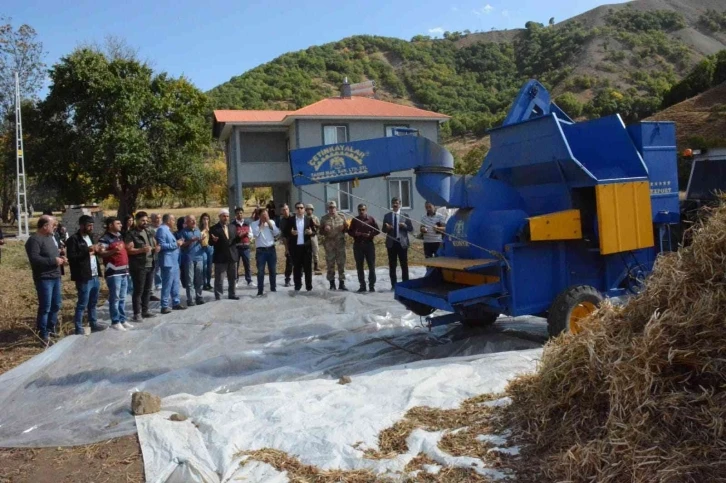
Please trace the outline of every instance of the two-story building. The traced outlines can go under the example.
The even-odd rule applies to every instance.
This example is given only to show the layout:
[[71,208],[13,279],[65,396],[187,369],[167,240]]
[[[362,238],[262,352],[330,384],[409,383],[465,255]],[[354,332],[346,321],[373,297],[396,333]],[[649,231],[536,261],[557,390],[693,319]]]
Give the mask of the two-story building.
[[254,187],[271,187],[276,205],[300,201],[313,204],[318,215],[325,213],[323,200],[336,200],[341,211],[354,213],[361,200],[369,200],[369,212],[378,218],[382,217],[381,209],[373,208],[371,204],[388,207],[393,196],[402,199],[402,207],[416,217],[424,213],[424,201],[415,189],[415,176],[412,170],[393,173],[386,177],[360,180],[354,187],[355,182],[346,182],[333,185],[320,183],[297,188],[293,186],[289,154],[292,149],[320,146],[337,143],[371,139],[393,135],[396,128],[416,129],[417,133],[438,143],[440,125],[449,120],[449,116],[412,107],[365,97],[342,95],[340,97],[328,98],[294,111],[244,110],[218,110],[214,112],[214,135],[225,143],[230,207],[243,206],[243,188]]

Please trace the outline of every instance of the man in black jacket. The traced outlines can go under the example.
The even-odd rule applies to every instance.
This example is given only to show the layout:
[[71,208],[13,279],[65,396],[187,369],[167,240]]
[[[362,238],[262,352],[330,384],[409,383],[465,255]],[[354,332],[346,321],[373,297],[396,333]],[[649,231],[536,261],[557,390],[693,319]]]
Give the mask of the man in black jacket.
[[220,300],[223,293],[223,280],[226,272],[228,283],[228,298],[234,300],[239,300],[235,293],[236,275],[237,265],[239,258],[239,254],[236,245],[240,240],[234,228],[229,226],[229,211],[226,209],[222,209],[219,214],[219,222],[210,229],[210,243],[214,248],[213,261],[215,265],[215,277],[214,288],[216,300]]
[[285,231],[284,235],[287,240],[287,247],[291,255],[293,267],[293,276],[295,291],[300,291],[302,286],[302,276],[303,270],[305,275],[305,284],[307,292],[312,290],[312,244],[311,239],[317,228],[311,217],[305,215],[305,208],[303,203],[299,202],[295,206],[295,214],[288,219],[285,225]]
[[107,325],[97,323],[97,306],[100,287],[99,265],[95,254],[101,249],[94,243],[93,235],[94,223],[92,216],[84,215],[79,218],[79,230],[67,240],[66,244],[71,274],[71,280],[75,282],[78,295],[74,319],[75,329],[75,335],[84,335],[83,322],[83,313],[88,310],[88,321],[92,332],[98,332],[106,329]]
[[25,245],[26,252],[31,266],[39,304],[37,315],[37,327],[41,340],[46,347],[49,343],[49,336],[56,336],[57,321],[61,303],[61,280],[60,267],[67,262],[66,258],[60,256],[59,250],[53,238],[53,233],[55,222],[53,216],[42,215],[38,221],[36,233],[30,236]]

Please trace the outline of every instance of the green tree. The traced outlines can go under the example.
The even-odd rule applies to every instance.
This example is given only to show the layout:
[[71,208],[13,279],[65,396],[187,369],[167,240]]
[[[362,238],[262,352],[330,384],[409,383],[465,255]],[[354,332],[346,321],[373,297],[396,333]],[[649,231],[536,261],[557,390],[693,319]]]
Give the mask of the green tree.
[[574,94],[568,92],[559,96],[555,99],[555,103],[567,114],[573,119],[581,116],[583,109],[583,103],[576,98]]
[[124,215],[135,211],[140,193],[161,187],[182,191],[192,177],[199,173],[199,166],[210,145],[210,128],[204,117],[208,109],[206,97],[185,78],[173,78],[164,73],[155,74],[148,65],[128,56],[103,54],[99,49],[81,48],[60,60],[50,71],[52,84],[47,99],[39,105],[43,121],[37,132],[37,174],[58,186],[65,202],[80,202],[114,196],[119,202],[119,214]]

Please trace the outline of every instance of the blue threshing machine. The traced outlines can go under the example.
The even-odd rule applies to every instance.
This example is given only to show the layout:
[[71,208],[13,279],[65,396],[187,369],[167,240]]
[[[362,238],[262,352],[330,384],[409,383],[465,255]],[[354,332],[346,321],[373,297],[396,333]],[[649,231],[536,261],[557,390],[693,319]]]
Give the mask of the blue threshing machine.
[[672,122],[643,122],[627,127],[618,115],[576,123],[551,101],[549,92],[537,81],[529,81],[521,90],[502,126],[491,131],[491,148],[476,176],[453,175],[453,156],[442,147],[423,137],[406,135],[301,149],[291,151],[293,182],[297,186],[382,176],[398,171],[415,168],[417,191],[433,204],[459,209],[448,221],[443,245],[436,258],[426,259],[427,271],[425,277],[396,284],[395,298],[417,314],[429,316],[438,308],[450,314],[428,318],[432,326],[458,321],[468,324],[492,324],[499,314],[547,316],[550,335],[579,330],[578,321],[596,308],[604,296],[620,296],[636,291],[651,270],[658,252],[672,249],[670,229],[679,222],[675,127]]

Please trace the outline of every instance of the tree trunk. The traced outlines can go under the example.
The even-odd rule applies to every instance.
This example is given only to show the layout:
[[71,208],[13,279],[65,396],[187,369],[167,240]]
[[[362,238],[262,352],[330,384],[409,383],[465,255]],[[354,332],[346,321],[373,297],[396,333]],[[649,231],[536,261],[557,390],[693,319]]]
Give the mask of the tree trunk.
[[132,214],[136,211],[137,207],[137,202],[139,190],[134,187],[128,187],[124,189],[117,195],[119,202],[119,206],[117,214],[117,217],[121,218],[128,214]]

